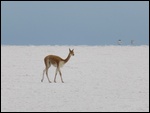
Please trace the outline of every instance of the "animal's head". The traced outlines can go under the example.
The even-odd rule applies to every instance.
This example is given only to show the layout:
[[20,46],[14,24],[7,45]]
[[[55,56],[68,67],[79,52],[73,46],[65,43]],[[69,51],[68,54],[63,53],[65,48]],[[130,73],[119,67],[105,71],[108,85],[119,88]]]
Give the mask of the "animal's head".
[[70,47],[69,49],[70,55],[73,56],[74,56],[74,49],[70,50]]

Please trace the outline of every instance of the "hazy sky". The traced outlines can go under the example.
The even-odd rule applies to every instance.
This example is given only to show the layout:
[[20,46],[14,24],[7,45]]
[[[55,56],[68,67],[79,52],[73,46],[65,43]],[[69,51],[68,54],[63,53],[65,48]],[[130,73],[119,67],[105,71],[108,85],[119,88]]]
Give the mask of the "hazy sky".
[[7,45],[11,44],[16,45],[112,45],[117,44],[117,40],[121,39],[124,45],[130,44],[131,40],[134,40],[136,45],[140,45],[147,44],[149,45],[149,1],[143,2],[135,1],[129,2],[131,1],[121,2],[115,1],[111,2],[111,1],[106,2],[102,1],[57,1],[41,1],[37,2],[33,1],[19,1],[21,2],[16,1],[10,2],[12,1],[2,1],[1,4],[1,38],[2,44],[7,44]]

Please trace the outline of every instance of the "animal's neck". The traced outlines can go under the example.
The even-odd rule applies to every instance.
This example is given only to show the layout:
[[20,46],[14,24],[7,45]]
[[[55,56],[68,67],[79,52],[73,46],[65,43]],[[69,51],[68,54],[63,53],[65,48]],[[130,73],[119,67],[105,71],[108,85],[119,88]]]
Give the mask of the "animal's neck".
[[68,62],[71,56],[70,53],[69,53],[67,57],[64,61],[66,64]]

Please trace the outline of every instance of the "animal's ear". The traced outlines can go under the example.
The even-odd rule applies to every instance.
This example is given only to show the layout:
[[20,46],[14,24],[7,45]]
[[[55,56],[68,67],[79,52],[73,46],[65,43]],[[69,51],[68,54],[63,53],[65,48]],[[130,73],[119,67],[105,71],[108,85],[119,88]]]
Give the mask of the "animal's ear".
[[69,51],[72,51],[70,49],[69,47]]
[[74,49],[71,50],[74,51]]

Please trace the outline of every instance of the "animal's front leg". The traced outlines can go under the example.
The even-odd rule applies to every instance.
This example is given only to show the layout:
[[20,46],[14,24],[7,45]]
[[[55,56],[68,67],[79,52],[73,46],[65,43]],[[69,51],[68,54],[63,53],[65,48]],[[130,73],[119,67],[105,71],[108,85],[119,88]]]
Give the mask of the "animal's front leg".
[[59,70],[58,68],[61,79],[61,80],[63,84],[64,82],[62,78],[62,74],[60,70],[60,67]]

